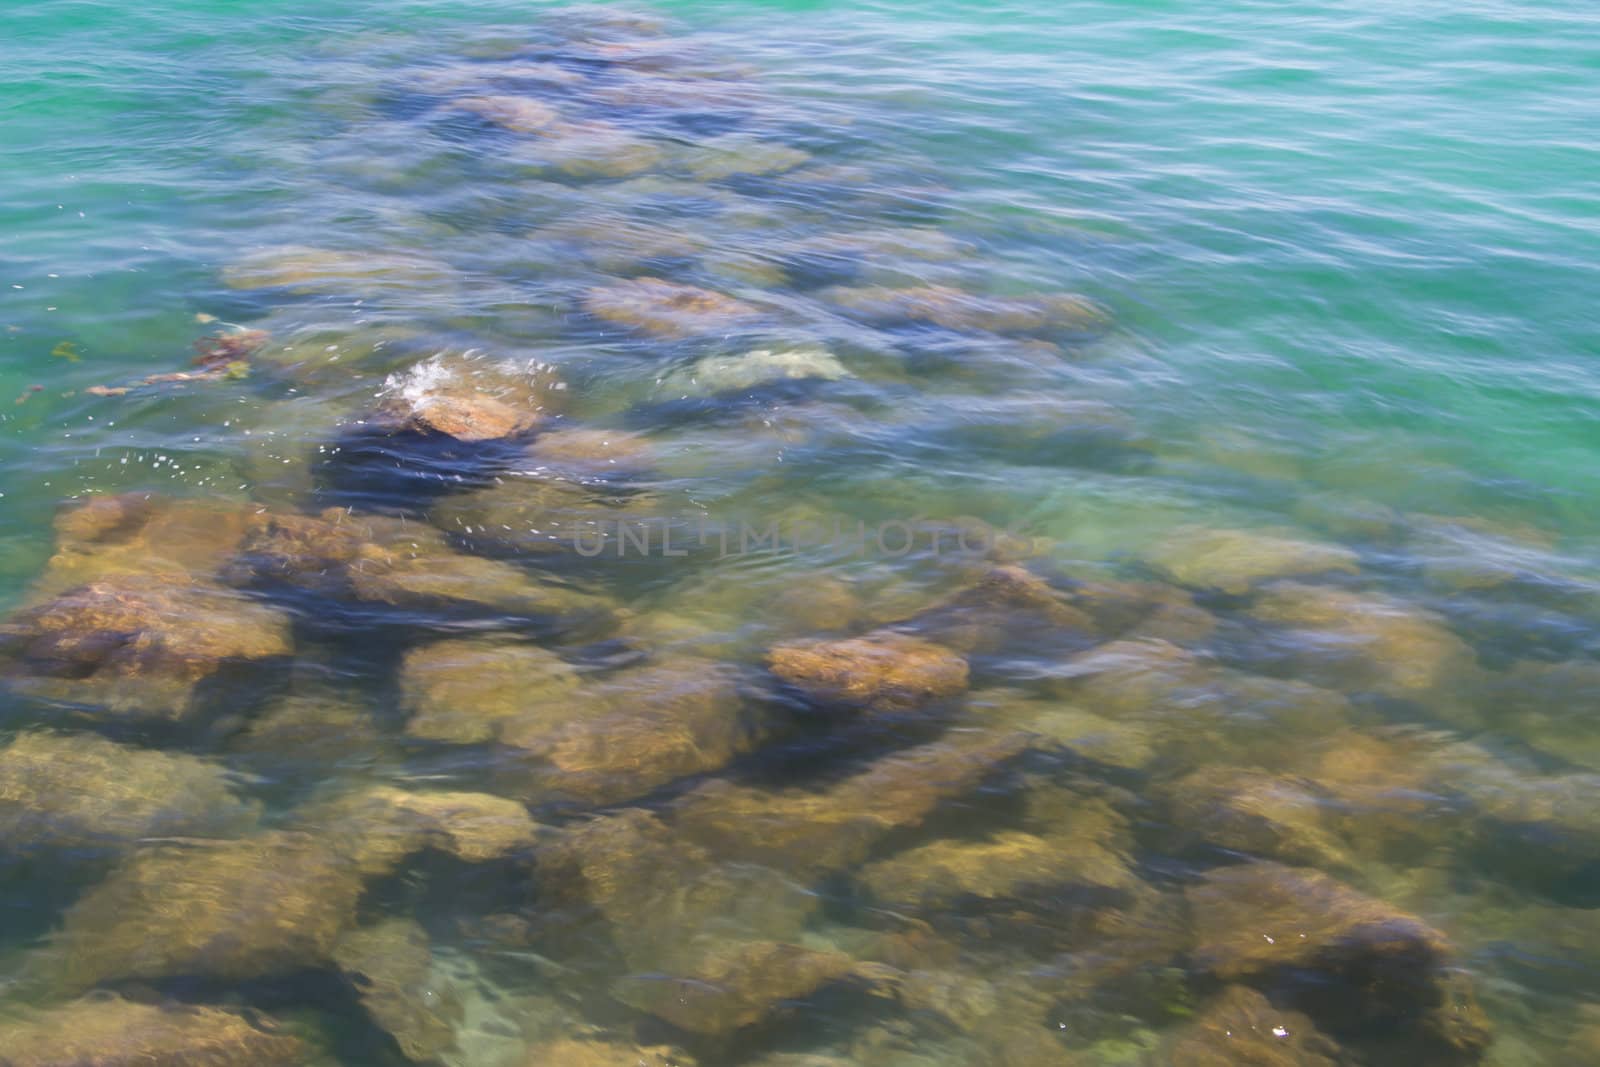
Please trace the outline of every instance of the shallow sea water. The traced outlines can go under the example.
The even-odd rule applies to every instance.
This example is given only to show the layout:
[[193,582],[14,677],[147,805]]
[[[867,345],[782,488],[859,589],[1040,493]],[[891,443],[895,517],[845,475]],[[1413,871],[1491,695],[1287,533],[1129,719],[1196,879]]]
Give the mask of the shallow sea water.
[[870,4],[692,2],[623,8],[495,2],[72,2],[0,14],[6,164],[0,185],[0,1062],[195,1062],[496,1065],[1569,1064],[1600,1062],[1600,315],[1600,161],[1584,102],[1600,94],[1600,19],[1556,3]]

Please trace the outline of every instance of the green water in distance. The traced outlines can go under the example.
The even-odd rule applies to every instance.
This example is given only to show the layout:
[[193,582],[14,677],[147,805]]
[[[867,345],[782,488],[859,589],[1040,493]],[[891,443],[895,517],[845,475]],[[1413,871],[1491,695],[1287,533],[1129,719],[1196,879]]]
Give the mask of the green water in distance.
[[[434,350],[471,348],[554,363],[570,381],[570,420],[645,433],[657,450],[653,506],[701,521],[984,521],[1041,538],[1027,564],[1055,582],[1173,578],[1153,565],[1176,530],[1242,529],[1345,547],[1361,569],[1330,581],[1436,625],[1471,649],[1470,715],[1436,693],[1398,699],[1348,663],[1343,640],[1276,634],[1251,595],[1189,583],[1219,625],[1192,648],[1224,669],[1346,691],[1355,728],[1425,733],[1431,760],[1459,741],[1499,763],[1438,805],[1455,813],[1448,838],[1388,851],[1358,839],[1353,868],[1315,862],[1448,933],[1498,1034],[1489,1063],[1573,1063],[1600,961],[1551,929],[1590,930],[1600,876],[1583,857],[1600,827],[1575,814],[1600,767],[1600,518],[1600,314],[1600,155],[1587,102],[1600,94],[1600,19],[1570,4],[1506,3],[672,3],[652,7],[707,65],[734,64],[753,91],[662,111],[570,84],[515,82],[514,90],[683,153],[727,133],[795,145],[829,174],[691,176],[664,164],[627,177],[542,170],[516,135],[440,109],[446,75],[506,61],[560,5],[492,2],[72,2],[0,11],[0,140],[0,605],[21,605],[52,553],[56,509],[87,494],[149,490],[291,510],[346,503],[314,469],[386,380]],[[767,606],[784,589],[839,581],[867,604],[845,631],[901,617],[971,578],[960,561],[832,547],[715,560],[597,561],[581,577],[635,616],[628,638],[729,662],[768,700],[764,649],[798,633]],[[295,654],[369,703],[387,741],[351,766],[264,767],[225,729],[183,745],[257,777],[242,786],[280,820],[348,774],[482,788],[473,758],[408,751],[393,669],[300,627]],[[999,299],[1071,290],[1107,308],[1115,327],[1047,350],[927,324],[864,322],[823,298],[834,284],[948,285]],[[582,312],[584,294],[613,276],[663,275],[783,309],[754,336],[665,342],[598,326]],[[1137,798],[1120,807],[1143,881],[1168,895],[1219,859],[1167,827],[1170,784],[1206,765],[1197,739],[1161,740],[1152,759],[1089,778]],[[884,1009],[820,1001],[814,1050],[855,1062],[966,1062],[977,1036],[884,997]],[[410,255],[446,265],[447,275],[380,292],[230,288],[225,270],[284,245]],[[201,315],[360,352],[363,333],[397,338],[386,351],[312,367],[257,363],[242,380],[137,387],[141,377],[189,368]],[[557,981],[510,949],[458,933],[474,911],[506,910],[509,888],[454,910],[445,869],[372,907],[420,915],[454,964],[497,988],[544,994]],[[715,393],[682,376],[699,358],[796,345],[833,351],[849,378]],[[972,715],[998,696],[1065,705],[1059,661],[1021,643],[973,656]],[[697,246],[618,265],[576,238],[530,239],[558,223],[623,214],[691,235]],[[1102,1063],[1180,1027],[1152,991],[1113,1023],[1061,1049]],[[43,871],[7,868],[19,969],[60,918]],[[578,969],[567,1010],[629,1035],[639,1015],[603,992],[628,967],[609,958]],[[893,228],[920,235],[852,262],[794,260],[793,242]],[[346,1061],[392,1055],[352,1002],[305,1024],[343,1035]],[[1004,936],[988,957],[969,928],[953,971],[995,985],[1025,969]],[[852,884],[809,927],[817,945],[877,926]],[[704,1063],[742,1062],[807,1044],[788,1031],[696,1047]],[[1521,788],[1561,794],[1559,827],[1494,801]],[[564,58],[554,29],[537,58],[602,81],[611,58]],[[1219,752],[1214,763],[1306,776],[1282,754]],[[1561,855],[1550,873],[1523,853],[1522,825]],[[251,998],[228,981],[191,979],[184,996]],[[1045,1006],[1028,1019],[1079,1018],[1043,979]],[[397,650],[441,636],[432,620],[413,620]],[[309,1009],[277,986],[260,1002],[295,1017]],[[49,712],[19,701],[6,729],[31,727]],[[897,1052],[863,1039],[892,1016]],[[1394,788],[1440,796],[1437,776]],[[1242,849],[1303,864],[1305,850]],[[1076,944],[1028,965],[1063,966]],[[952,840],[985,832],[951,818]]]

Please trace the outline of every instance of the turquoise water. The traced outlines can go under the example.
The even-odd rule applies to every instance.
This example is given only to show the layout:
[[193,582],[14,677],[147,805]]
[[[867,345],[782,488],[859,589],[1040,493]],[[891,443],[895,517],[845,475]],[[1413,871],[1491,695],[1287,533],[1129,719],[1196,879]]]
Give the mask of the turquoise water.
[[[657,901],[605,915],[622,950],[549,929],[551,863],[535,846],[482,864],[433,854],[365,886],[360,919],[416,918],[467,1008],[449,1062],[516,1062],[541,1043],[593,1034],[720,1063],[857,1063],[1208,1062],[1170,1046],[1238,982],[1333,1033],[1350,1062],[1581,1063],[1595,1056],[1596,930],[1600,713],[1600,162],[1589,101],[1600,96],[1600,18],[1554,3],[678,3],[655,6],[665,30],[580,18],[558,3],[61,1],[0,15],[0,234],[0,605],[26,609],[66,588],[53,516],[88,495],[153,492],[243,515],[345,510],[430,524],[470,558],[508,561],[463,601],[521,574],[604,600],[615,625],[549,634],[499,606],[466,619],[417,601],[229,581],[290,620],[285,682],[234,682],[205,728],[103,714],[119,692],[16,688],[5,729],[49,727],[214,761],[270,827],[337,826],[316,804],[373,782],[487,793],[521,802],[557,838],[594,813],[642,802],[665,820],[670,848],[695,849],[693,798],[708,779],[813,785],[912,745],[1060,727],[994,783],[821,872],[776,868],[817,901],[803,942],[852,957],[845,993],[791,989],[794,1012],[707,1034],[619,987],[687,964],[628,953]],[[1038,915],[1123,914],[1138,929],[1214,872],[1257,857],[1318,869],[1441,930],[1496,1034],[1486,1049],[1441,1051],[1413,1033],[1422,1010],[1354,1021],[1306,999],[1278,968],[1210,969],[1193,942],[1155,956],[1148,984],[1072,981],[1133,935],[1036,933]],[[601,690],[683,657],[732,671],[758,740],[598,794],[503,780],[503,735],[418,739],[410,653],[466,634],[506,633],[552,650]],[[639,471],[601,471],[522,454],[372,436],[380,411],[436,352],[550,364],[565,382],[563,424],[640,436]],[[964,647],[937,620],[988,565],[973,556],[829,541],[729,553],[543,552],[551,529],[758,530],[840,522],[1017,531],[992,562],[1019,563],[1097,628],[1049,641],[1036,618]],[[1027,806],[1053,790],[1113,809],[1136,893],[1096,908],[1058,885],[893,906],[868,872],[932,841],[974,842],[1020,828],[1064,850],[1073,834]],[[344,987],[320,943],[287,964],[105,969],[89,986],[269,1011],[344,1063],[397,1062],[406,1044]],[[971,670],[961,696],[866,729],[833,721],[848,700],[793,684],[771,649],[814,634],[862,634],[890,624],[958,650]],[[69,903],[121,870],[18,850],[5,870],[15,974],[78,951]],[[1105,315],[1012,330],[954,311],[881,313],[839,289],[922,287],[1003,303],[1079,293]],[[598,313],[595,292],[639,276],[701,287],[760,310],[665,333]],[[363,723],[337,752],[261,739],[293,699]],[[144,381],[193,368],[196,339],[236,328],[271,332],[243,369],[200,382]],[[991,1011],[928,1007],[903,975],[939,972]],[[1194,775],[1270,775],[1267,799],[1216,801]],[[456,105],[477,95],[516,96],[558,113],[525,116],[528,128]],[[1265,679],[1337,698],[1333,726],[1290,715],[1322,695],[1248,696]],[[1105,643],[1160,639],[1185,666],[1151,665],[1148,643],[1106,671]],[[880,944],[905,922],[941,946],[926,957]],[[506,513],[467,495],[492,485],[535,486]],[[15,1003],[45,1012],[67,995],[19,982]],[[589,486],[601,503],[537,496],[546,480]],[[1415,774],[1356,772],[1368,744]],[[1239,821],[1192,817],[1213,800]],[[626,881],[690,878],[640,867]]]

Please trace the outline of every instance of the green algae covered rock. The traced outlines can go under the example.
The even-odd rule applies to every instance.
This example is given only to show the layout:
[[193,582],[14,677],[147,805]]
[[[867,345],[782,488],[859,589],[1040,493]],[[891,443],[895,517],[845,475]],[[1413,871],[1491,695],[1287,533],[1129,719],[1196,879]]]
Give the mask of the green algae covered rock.
[[1179,584],[1194,589],[1213,589],[1236,595],[1247,593],[1253,586],[1268,580],[1337,572],[1358,573],[1357,557],[1350,550],[1334,545],[1304,541],[1267,532],[1190,527],[1177,531],[1147,552],[1147,559],[1153,566]]
[[348,854],[309,834],[275,829],[230,841],[153,845],[139,850],[68,909],[45,966],[48,977],[67,989],[79,990],[110,981],[198,976],[234,980],[284,973],[325,964],[341,933],[354,922],[366,875]]
[[1352,859],[1332,826],[1333,803],[1309,780],[1220,764],[1204,767],[1164,787],[1168,814],[1182,841],[1203,843],[1214,848],[1332,869],[1349,869]]
[[1012,831],[998,833],[983,841],[939,840],[870,864],[861,871],[860,880],[875,901],[896,909],[942,910],[973,902],[1048,900],[1061,896],[1114,892],[1129,888],[1137,881],[1123,857],[1094,840],[1071,841]]
[[1459,726],[1478,725],[1477,700],[1489,681],[1473,649],[1447,626],[1441,616],[1380,596],[1283,581],[1265,589],[1250,610],[1253,617],[1289,629],[1300,642],[1288,660],[1299,678],[1348,691],[1366,691],[1419,703],[1436,716]]
[[208,578],[233,554],[256,508],[246,502],[175,497],[143,492],[91,496],[61,511],[55,518],[56,547],[46,569],[29,591],[35,601],[93,581],[136,576],[144,580],[169,576],[175,585]]
[[853,974],[857,963],[847,954],[776,942],[756,941],[731,945],[709,952],[692,973],[682,976],[645,975],[624,977],[613,984],[612,994],[626,1004],[667,1021],[682,1030],[705,1034],[726,1034],[765,1019],[784,1002],[809,996],[826,984]]
[[944,800],[969,793],[1005,763],[1028,749],[1032,739],[1020,733],[994,736],[958,735],[881,758],[863,771],[819,791],[758,789],[720,781],[705,782],[675,804],[675,825],[687,840],[698,843],[720,858],[746,860],[799,876],[819,875],[855,865],[866,858],[873,845],[894,830],[916,827]]
[[69,908],[44,966],[46,980],[74,991],[109,981],[195,976],[239,981],[327,965],[340,938],[356,922],[358,904],[368,882],[393,872],[410,854],[433,847],[470,863],[496,859],[531,848],[537,830],[526,810],[516,802],[484,794],[411,792],[390,787],[376,787],[300,809],[291,825],[230,840],[151,844],[136,851]]
[[1277,987],[1332,1036],[1398,1030],[1394,1041],[1414,1048],[1422,1063],[1475,1064],[1490,1041],[1490,1031],[1463,976],[1452,968],[1454,950],[1444,935],[1420,919],[1319,872],[1264,862],[1216,870],[1187,892],[1196,937],[1196,965],[1221,979]]
[[991,567],[969,586],[899,624],[909,631],[963,653],[988,653],[1019,646],[1080,649],[1098,641],[1098,626],[1092,617],[1039,577],[1016,563]]
[[525,852],[537,841],[539,829],[526,808],[515,800],[486,793],[454,791],[415,791],[379,784],[300,808],[295,825],[313,832],[323,842],[341,851],[358,867],[374,876],[386,873],[411,854],[430,847],[470,863],[490,861]]
[[538,1044],[530,1048],[520,1067],[626,1067],[694,1067],[695,1061],[681,1052],[666,1046],[641,1047],[636,1045],[602,1040],[560,1040]]
[[1317,1030],[1312,1020],[1298,1011],[1278,1009],[1259,992],[1244,985],[1231,985],[1203,1008],[1195,1020],[1172,1035],[1163,1052],[1163,1062],[1191,1067],[1336,1067],[1341,1062],[1338,1046]]
[[735,671],[712,661],[684,657],[616,674],[578,690],[564,708],[545,713],[537,709],[502,725],[498,738],[515,753],[508,780],[519,792],[575,798],[588,803],[614,803],[640,796],[677,779],[718,769],[752,749],[759,736],[759,724],[747,719]]
[[194,756],[132,748],[89,734],[28,733],[17,736],[0,750],[0,849],[24,853],[39,849],[102,850],[112,854],[130,849],[144,838],[228,836],[252,828],[259,814],[259,805],[236,795],[231,776],[219,765]]
[[540,848],[535,857],[541,909],[553,906],[568,912],[591,910],[605,921],[610,938],[629,967],[639,971],[693,967],[710,947],[753,938],[799,939],[805,921],[820,904],[816,895],[769,869],[751,864],[719,863],[704,849],[677,838],[662,820],[640,809],[626,809],[579,824]]
[[392,1036],[406,1058],[419,1062],[429,1062],[455,1045],[455,1033],[464,1013],[452,990],[433,981],[431,974],[432,955],[426,933],[413,919],[391,919],[345,933],[333,951],[335,962],[360,999],[375,1024]]
[[112,997],[91,997],[15,1017],[0,1014],[0,1062],[10,1067],[243,1067],[298,1067],[310,1060],[310,1050],[299,1038],[276,1028],[253,1013],[251,1017],[215,1007],[155,1006]]
[[665,377],[660,385],[660,392],[666,396],[704,395],[752,389],[777,382],[810,380],[833,381],[855,376],[835,355],[820,347],[797,347],[777,349],[758,349],[738,355],[710,355]]
[[901,712],[913,710],[942,698],[958,695],[966,689],[969,674],[965,658],[947,648],[903,633],[883,629],[857,638],[796,640],[772,647],[767,658],[773,674],[822,703],[843,705],[878,712]]
[[302,246],[283,246],[257,250],[223,270],[223,281],[231,288],[249,290],[281,288],[297,293],[369,297],[435,291],[454,283],[455,273],[446,265],[419,255],[399,251],[363,252],[321,249]]
[[464,744],[495,740],[506,726],[541,716],[556,724],[579,715],[583,706],[576,693],[581,682],[577,671],[554,653],[527,643],[493,636],[447,639],[410,650],[403,661],[400,681],[403,705],[410,713],[406,734],[421,739]]

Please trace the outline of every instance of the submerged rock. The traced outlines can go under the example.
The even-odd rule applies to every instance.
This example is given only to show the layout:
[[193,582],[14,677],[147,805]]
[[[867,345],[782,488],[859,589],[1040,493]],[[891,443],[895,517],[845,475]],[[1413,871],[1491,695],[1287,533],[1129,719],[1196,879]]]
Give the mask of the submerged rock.
[[[652,497],[599,483],[597,479],[569,478],[560,472],[534,469],[526,473],[505,475],[494,485],[444,498],[430,511],[430,520],[477,551],[498,555],[569,559],[583,557],[620,558],[624,552],[661,552],[663,539],[669,536],[675,553],[689,541],[682,531],[666,534],[668,526],[649,513]],[[642,548],[623,548],[622,530],[644,543]]]
[[505,726],[540,719],[556,725],[584,713],[585,705],[576,695],[581,681],[576,670],[554,653],[522,641],[493,635],[445,640],[411,649],[404,658],[400,678],[403,706],[410,714],[405,731],[411,736],[427,740],[466,744],[495,740]]
[[639,971],[692,968],[710,947],[753,938],[799,939],[805,919],[820,905],[816,895],[771,870],[756,865],[717,863],[704,848],[678,838],[662,820],[640,809],[626,809],[577,825],[538,850],[535,864],[540,886],[539,909],[590,909],[607,922],[610,938],[629,967]]
[[858,876],[875,901],[895,909],[942,911],[967,904],[1013,901],[1058,902],[1069,897],[1091,898],[1124,891],[1137,883],[1126,858],[1093,837],[1044,837],[1022,832],[1001,832],[984,841],[940,840],[867,865]]
[[330,773],[341,767],[366,767],[384,757],[391,741],[380,729],[376,718],[367,703],[345,690],[313,688],[295,692],[291,682],[291,691],[269,702],[259,713],[253,715],[242,731],[228,740],[228,751],[243,757],[249,766],[278,780],[299,779]]
[[1253,988],[1232,984],[1204,1008],[1195,1021],[1172,1034],[1165,1047],[1162,1062],[1189,1067],[1336,1067],[1341,1062],[1339,1046],[1318,1031],[1312,1020],[1299,1012],[1279,1009]]
[[875,712],[906,712],[965,691],[969,679],[966,660],[948,648],[901,633],[883,629],[857,638],[800,640],[773,646],[767,657],[773,674],[820,702],[861,708]]
[[602,601],[564,585],[537,579],[508,564],[455,551],[435,527],[397,518],[357,514],[331,507],[318,516],[265,513],[256,517],[236,557],[223,571],[227,580],[236,585],[267,589],[289,589],[324,597],[398,609],[465,615],[488,615],[549,620],[562,625],[601,627],[610,619],[610,610]]
[[146,750],[120,745],[91,734],[24,733],[0,750],[0,849],[26,853],[39,849],[89,850],[113,854],[133,848],[142,838],[226,836],[252,828],[258,817],[259,805],[236,796],[231,777],[222,766],[194,756]]
[[139,849],[69,908],[43,970],[48,980],[73,991],[112,981],[197,977],[243,980],[327,965],[340,938],[356,921],[358,904],[369,880],[392,873],[408,856],[431,846],[471,863],[497,859],[532,847],[536,829],[524,807],[504,798],[472,793],[418,793],[379,787],[299,811],[293,825],[223,841],[188,840],[180,844],[153,844]]
[[524,435],[561,409],[565,386],[551,366],[540,363],[519,364],[493,360],[469,352],[453,356],[436,355],[388,378],[380,394],[375,421],[394,432],[443,435],[468,444]]
[[809,996],[825,984],[851,975],[857,964],[844,953],[811,949],[800,945],[758,941],[725,946],[707,954],[691,974],[684,976],[626,976],[613,984],[612,994],[624,1003],[658,1017],[683,1030],[705,1034],[727,1034],[765,1019],[785,1002]]
[[279,1030],[252,1012],[252,1017],[213,1007],[158,1006],[101,996],[77,1000],[15,1018],[0,1017],[0,1062],[10,1067],[196,1067],[296,1067],[307,1062],[311,1051],[299,1038]]
[[515,133],[539,133],[558,121],[559,113],[548,105],[528,97],[509,95],[487,95],[461,98],[451,102],[450,109],[473,114],[497,126]]
[[730,136],[702,141],[681,155],[683,165],[692,177],[701,181],[710,181],[745,175],[764,175],[777,174],[792,170],[811,160],[810,154],[802,150],[776,143],[764,142],[741,136]]
[[833,354],[818,346],[783,349],[758,349],[739,355],[709,356],[663,379],[659,389],[663,395],[703,395],[752,389],[775,382],[807,380],[829,381],[855,377]]
[[1158,753],[1193,762],[1216,760],[1220,754],[1269,765],[1298,755],[1308,741],[1336,733],[1349,725],[1350,703],[1342,694],[1303,683],[1220,669],[1194,653],[1162,640],[1127,639],[1111,642],[1067,660],[1056,668],[1047,687],[1081,709],[1141,728]]
[[206,683],[242,669],[260,669],[287,658],[293,651],[287,615],[211,583],[124,575],[69,589],[0,623],[0,669],[13,689],[47,699],[92,705],[118,717],[179,721],[200,711],[200,690]]
[[394,251],[368,252],[340,251],[298,246],[285,246],[259,250],[223,270],[223,280],[231,289],[287,288],[293,292],[365,296],[403,293],[409,290],[436,291],[454,280],[454,272],[445,264],[420,256]]
[[1188,528],[1178,531],[1154,547],[1145,556],[1154,567],[1180,584],[1194,589],[1213,589],[1240,596],[1257,584],[1272,579],[1322,574],[1331,572],[1358,573],[1356,553],[1339,546],[1303,541],[1263,532],[1220,529]]
[[582,300],[583,311],[600,320],[662,338],[684,338],[746,328],[759,319],[761,313],[755,306],[710,290],[647,277],[624,281],[589,290]]
[[1260,862],[1214,871],[1187,893],[1196,932],[1196,965],[1224,980],[1245,980],[1272,986],[1334,1035],[1389,1032],[1391,1043],[1412,1046],[1423,1063],[1476,1063],[1489,1043],[1490,1031],[1459,976],[1450,969],[1453,950],[1444,936],[1425,922],[1316,871]]
[[627,1067],[694,1067],[695,1061],[677,1050],[666,1046],[641,1047],[636,1045],[599,1040],[561,1040],[536,1045],[529,1049],[520,1067]]
[[685,658],[616,674],[579,691],[568,705],[582,716],[567,715],[561,722],[535,712],[502,727],[499,740],[518,753],[508,777],[513,785],[520,781],[535,795],[552,794],[594,803],[612,803],[643,795],[677,779],[718,769],[752,748],[758,735],[752,723],[747,722],[735,672],[715,662]]
[[1184,840],[1234,852],[1335,869],[1350,868],[1350,858],[1329,822],[1328,801],[1311,781],[1244,768],[1214,765],[1201,768],[1163,788],[1169,818]]
[[648,470],[653,463],[651,443],[643,435],[623,430],[575,427],[541,433],[524,451],[524,460],[532,472],[575,481],[607,480],[626,477]]
[[343,930],[353,924],[366,877],[344,852],[304,833],[276,829],[232,841],[149,846],[137,852],[68,909],[46,971],[67,989],[80,990],[108,981],[199,976],[236,980],[287,972],[324,964]]
[[1115,768],[1136,769],[1148,766],[1156,756],[1149,727],[1095,714],[1073,704],[1045,699],[1015,690],[1001,689],[975,692],[966,707],[980,721],[1036,735],[1041,746],[1055,746],[1080,758]]
[[1439,616],[1380,596],[1284,582],[1267,588],[1250,610],[1253,617],[1289,629],[1296,644],[1287,655],[1291,664],[1304,679],[1349,691],[1369,691],[1422,704],[1441,718],[1463,725],[1477,724],[1478,715],[1474,705],[1487,680],[1472,648],[1448,628]]
[[636,176],[661,166],[667,157],[666,152],[656,144],[603,121],[559,121],[543,128],[535,141],[508,154],[508,159],[527,166],[538,174],[580,179],[612,179]]
[[61,511],[55,518],[56,548],[45,570],[30,591],[35,598],[60,593],[93,580],[135,575],[142,579],[170,576],[175,585],[209,577],[234,551],[256,508],[246,502],[182,498],[142,492],[92,496]]
[[1102,333],[1110,324],[1106,312],[1086,298],[1068,293],[1025,298],[983,297],[946,286],[929,286],[901,289],[884,287],[838,288],[825,291],[821,297],[850,314],[874,323],[924,323],[956,331],[1022,335]]
[[551,246],[563,253],[562,259],[578,258],[609,274],[625,275],[639,272],[654,263],[689,260],[699,256],[711,244],[706,238],[687,229],[639,219],[619,211],[594,213],[557,221],[528,235],[530,240]]
[[697,787],[674,805],[674,823],[687,840],[698,843],[720,858],[758,862],[780,871],[811,876],[849,867],[865,859],[873,844],[894,830],[918,826],[943,800],[970,792],[1007,761],[1028,749],[1031,739],[1025,734],[993,736],[959,735],[882,758],[862,772],[818,792],[795,789],[768,791],[715,780]]
[[341,938],[334,951],[334,960],[377,1026],[391,1035],[406,1058],[418,1062],[433,1062],[435,1056],[454,1047],[456,1029],[463,1019],[462,1007],[451,989],[439,987],[431,977],[432,956],[426,932],[412,919],[392,919],[351,931]]
[[340,849],[359,866],[375,875],[383,873],[408,856],[428,847],[470,863],[485,862],[524,853],[534,846],[540,830],[525,807],[513,799],[484,793],[453,791],[412,791],[382,784],[302,809],[296,825],[315,831],[320,839]]
[[1032,648],[1081,649],[1098,641],[1096,621],[1040,578],[1018,564],[994,566],[971,585],[899,625],[933,641],[965,653],[989,653],[1026,646]]

